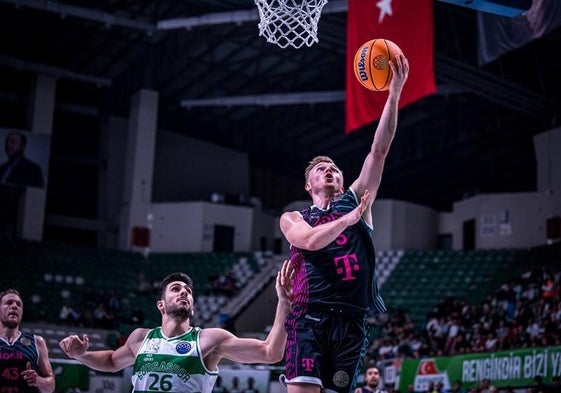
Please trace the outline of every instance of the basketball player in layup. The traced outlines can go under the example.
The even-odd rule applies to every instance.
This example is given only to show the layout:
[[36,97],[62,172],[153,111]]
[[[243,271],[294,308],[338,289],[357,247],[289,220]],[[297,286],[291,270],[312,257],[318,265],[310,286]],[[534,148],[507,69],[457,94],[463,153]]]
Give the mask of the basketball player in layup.
[[114,372],[133,365],[132,384],[134,392],[188,392],[211,393],[218,375],[218,363],[224,358],[237,362],[252,363],[274,363],[282,360],[286,339],[283,323],[290,308],[292,289],[291,268],[286,260],[277,276],[276,287],[278,302],[273,326],[265,340],[239,338],[228,331],[220,328],[205,328],[193,327],[190,322],[193,312],[194,303],[193,294],[193,283],[190,277],[183,273],[173,273],[162,280],[158,295],[157,307],[162,316],[162,326],[152,329],[137,328],[133,331],[123,346],[115,350],[88,351],[88,339],[86,335],[81,338],[75,335],[64,338],[59,345],[66,354],[93,369],[106,372]]
[[371,208],[380,185],[384,163],[397,128],[398,102],[409,72],[409,63],[403,55],[399,55],[390,64],[393,75],[389,89],[389,94],[376,130],[370,150],[365,159],[359,176],[345,192],[343,185],[343,173],[329,157],[323,156],[315,157],[305,170],[305,188],[311,196],[313,205],[301,211],[284,212],[280,220],[281,230],[291,246],[291,263],[295,271],[294,282],[294,299],[290,313],[285,324],[288,336],[285,356],[286,368],[281,380],[287,384],[288,393],[319,393],[321,388],[336,393],[353,393],[368,343],[367,318],[386,312],[386,307],[378,292],[375,273],[375,251],[372,243],[371,234],[373,229]]

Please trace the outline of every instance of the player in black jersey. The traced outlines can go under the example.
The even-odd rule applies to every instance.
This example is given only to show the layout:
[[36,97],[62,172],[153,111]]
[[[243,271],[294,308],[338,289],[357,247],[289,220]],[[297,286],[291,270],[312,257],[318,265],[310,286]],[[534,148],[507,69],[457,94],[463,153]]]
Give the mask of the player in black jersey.
[[17,290],[9,289],[0,293],[0,393],[52,393],[55,388],[55,380],[49,359],[47,346],[44,339],[40,336],[22,332],[19,328],[22,319],[23,309],[23,301]]
[[291,264],[295,270],[294,287],[294,300],[285,324],[288,336],[285,358],[286,368],[281,380],[287,383],[288,393],[319,393],[321,388],[338,393],[353,393],[368,343],[366,317],[382,314],[387,310],[378,292],[375,273],[375,252],[372,241],[372,215],[371,208],[379,187],[385,160],[397,127],[398,103],[402,89],[408,77],[409,65],[405,57],[397,55],[395,63],[390,62],[393,75],[385,105],[375,133],[370,151],[365,159],[359,176],[345,192],[342,172],[328,156],[315,157],[305,170],[305,187],[312,199],[314,205],[301,211],[286,212],[281,216],[280,227],[285,237],[291,245]]

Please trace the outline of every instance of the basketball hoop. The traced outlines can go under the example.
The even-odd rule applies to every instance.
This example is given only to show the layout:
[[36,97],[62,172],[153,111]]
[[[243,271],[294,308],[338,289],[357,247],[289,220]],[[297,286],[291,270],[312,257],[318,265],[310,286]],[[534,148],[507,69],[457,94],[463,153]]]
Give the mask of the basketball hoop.
[[291,46],[297,49],[304,45],[310,46],[314,43],[318,42],[317,33],[317,28],[323,6],[327,3],[328,0],[254,0],[259,10],[260,22],[258,26],[260,31],[259,35],[265,37],[269,43],[273,43],[284,49],[289,46]]

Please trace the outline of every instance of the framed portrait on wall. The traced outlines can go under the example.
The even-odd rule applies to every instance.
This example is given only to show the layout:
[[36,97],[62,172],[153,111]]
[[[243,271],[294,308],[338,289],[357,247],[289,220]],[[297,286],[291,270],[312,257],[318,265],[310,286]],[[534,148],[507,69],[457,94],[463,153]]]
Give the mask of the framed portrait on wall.
[[23,130],[11,128],[0,128],[0,139],[2,142],[2,148],[0,151],[0,184],[14,186],[46,188],[50,154],[50,135],[33,133]]

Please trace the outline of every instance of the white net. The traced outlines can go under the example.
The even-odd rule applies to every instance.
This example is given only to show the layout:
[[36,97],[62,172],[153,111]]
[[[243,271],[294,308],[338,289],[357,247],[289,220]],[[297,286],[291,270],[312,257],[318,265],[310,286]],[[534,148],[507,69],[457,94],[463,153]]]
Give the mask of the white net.
[[318,41],[317,35],[318,31],[318,24],[323,6],[327,3],[328,0],[255,0],[255,4],[258,6],[260,18],[259,28],[260,36],[264,36],[267,40],[267,42],[275,44],[283,48],[290,46],[295,48],[299,48],[304,45],[310,46]]

